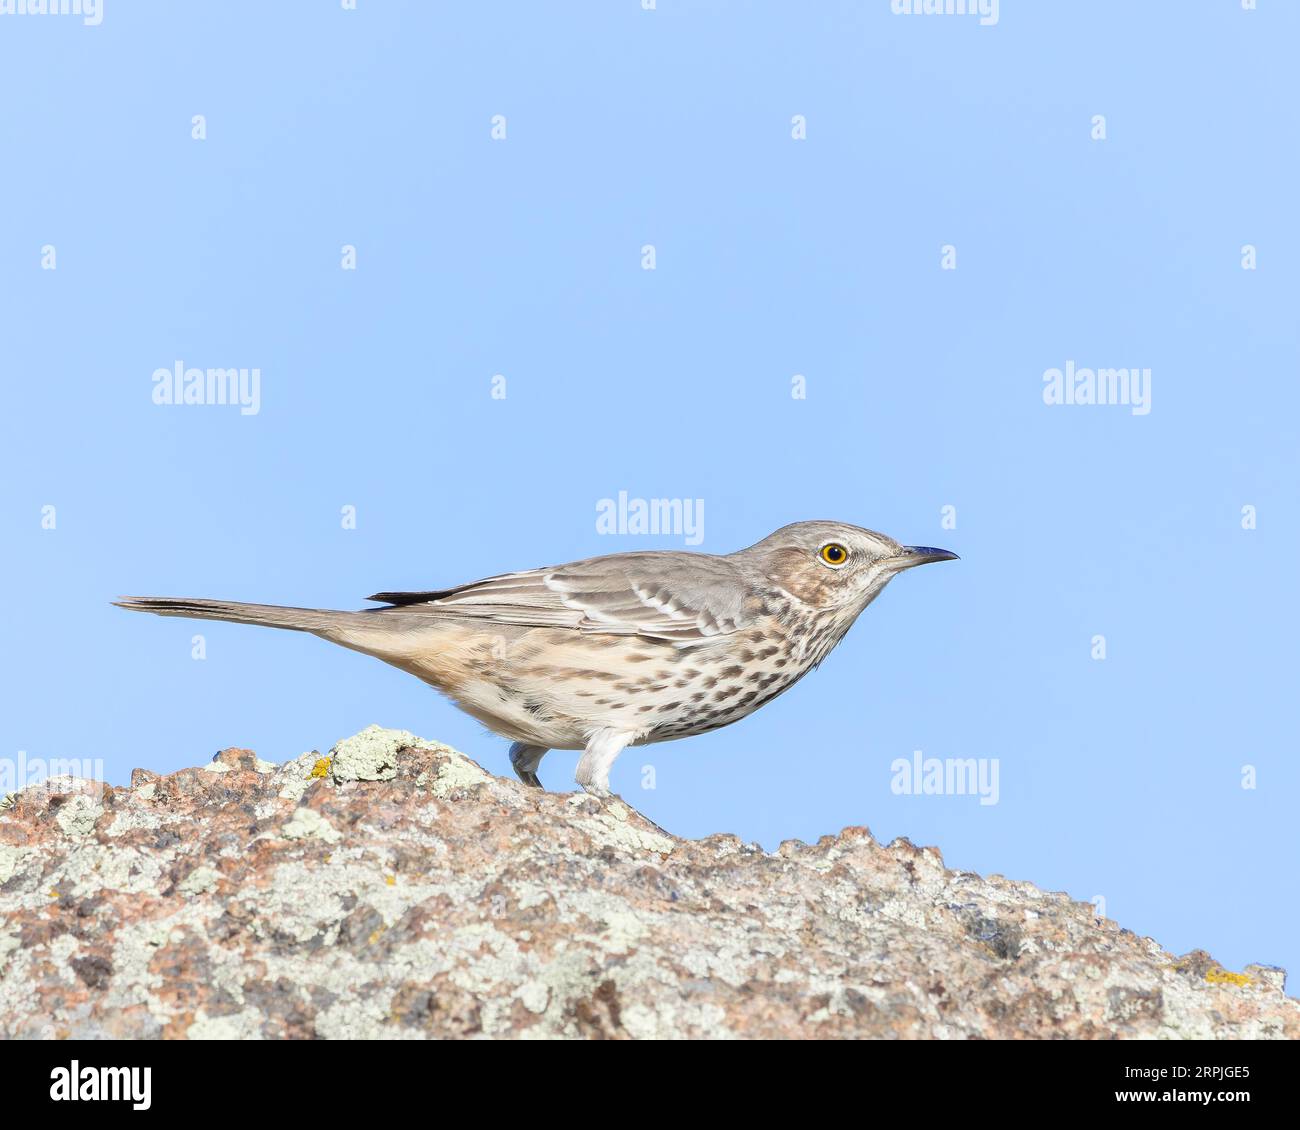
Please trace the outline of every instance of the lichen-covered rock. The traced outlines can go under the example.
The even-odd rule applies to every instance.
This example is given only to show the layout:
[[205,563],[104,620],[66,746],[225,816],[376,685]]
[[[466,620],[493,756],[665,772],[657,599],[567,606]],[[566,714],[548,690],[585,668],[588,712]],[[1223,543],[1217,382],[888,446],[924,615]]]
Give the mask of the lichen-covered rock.
[[750,1037],[1300,1037],[1300,1003],[1285,996],[1281,971],[1260,967],[1227,972],[1199,950],[1181,959],[1095,915],[1091,906],[1023,883],[946,870],[937,851],[901,841],[882,846],[860,827],[768,854],[729,835],[688,842],[665,833],[616,800],[546,793],[492,776],[448,746],[373,726],[322,757],[314,752],[275,768],[246,750],[224,750],[209,766],[162,776],[138,770],[124,789],[66,779],[20,793],[0,815],[0,1037]]

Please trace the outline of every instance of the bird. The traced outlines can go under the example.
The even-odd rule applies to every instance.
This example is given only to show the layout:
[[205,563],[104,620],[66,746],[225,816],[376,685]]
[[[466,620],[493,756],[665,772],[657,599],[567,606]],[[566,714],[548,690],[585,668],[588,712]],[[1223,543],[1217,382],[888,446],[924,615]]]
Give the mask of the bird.
[[433,686],[492,731],[510,740],[510,763],[523,784],[542,788],[538,770],[544,756],[553,749],[582,750],[575,781],[585,792],[608,798],[610,769],[624,748],[701,735],[739,721],[783,693],[820,664],[893,577],[915,566],[958,558],[952,551],[902,544],[883,534],[841,522],[803,521],[786,525],[749,547],[724,555],[672,550],[636,551],[592,557],[556,566],[506,573],[441,590],[377,593],[367,599],[384,607],[340,611],[176,597],[122,597],[113,604],[131,611],[250,624],[306,632],[389,663]]

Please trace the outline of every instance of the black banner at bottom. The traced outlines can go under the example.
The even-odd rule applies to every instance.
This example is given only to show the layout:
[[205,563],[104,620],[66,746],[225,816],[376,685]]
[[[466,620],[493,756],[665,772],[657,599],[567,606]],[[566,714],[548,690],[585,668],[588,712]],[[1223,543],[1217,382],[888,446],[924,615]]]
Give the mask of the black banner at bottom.
[[[452,1095],[459,1109],[474,1094],[496,1116],[512,1093],[535,1108],[539,1091],[553,1086],[561,1096],[577,1080],[584,1094],[594,1085],[655,1114],[680,1115],[687,1094],[692,1117],[715,1108],[733,1119],[739,1105],[774,1100],[861,1104],[864,1118],[882,1100],[932,1117],[947,1110],[966,1115],[983,1104],[1009,1100],[1066,1103],[1072,1114],[1090,1114],[1120,1107],[1228,1113],[1224,1108],[1247,1108],[1257,1114],[1292,1098],[1296,1072],[1295,1047],[1283,1042],[993,1042],[749,1043],[742,1049],[711,1048],[708,1061],[684,1044],[664,1044],[597,1061],[595,1049],[536,1044],[487,1048],[485,1042],[430,1046],[419,1043],[102,1042],[4,1043],[4,1112],[15,1119],[21,1114],[96,1116],[106,1107],[141,1115],[221,1114],[225,1110],[259,1118],[283,1112],[298,1118],[390,1109],[394,1103],[411,1103],[433,1118]],[[479,1072],[492,1087],[476,1089]]]

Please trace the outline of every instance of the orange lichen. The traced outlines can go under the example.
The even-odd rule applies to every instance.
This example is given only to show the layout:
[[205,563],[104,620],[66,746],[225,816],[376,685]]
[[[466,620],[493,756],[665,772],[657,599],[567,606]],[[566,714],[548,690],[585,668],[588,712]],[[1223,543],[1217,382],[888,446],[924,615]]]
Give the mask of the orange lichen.
[[1230,984],[1239,987],[1244,987],[1254,984],[1254,979],[1244,974],[1230,972],[1217,967],[1206,972],[1205,979],[1210,984]]

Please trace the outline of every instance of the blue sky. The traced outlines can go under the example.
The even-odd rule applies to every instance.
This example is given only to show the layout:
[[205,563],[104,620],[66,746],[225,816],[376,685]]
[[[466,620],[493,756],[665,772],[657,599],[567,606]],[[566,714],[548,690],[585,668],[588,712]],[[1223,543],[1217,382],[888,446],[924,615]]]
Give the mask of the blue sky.
[[[1002,3],[994,26],[968,16],[895,16],[888,2],[472,4],[106,0],[98,27],[71,16],[0,15],[0,143],[9,189],[0,229],[0,499],[6,615],[0,758],[103,758],[108,780],[199,763],[232,744],[280,761],[378,722],[449,742],[507,773],[506,745],[407,675],[304,635],[127,615],[107,603],[119,593],[195,595],[348,609],[376,590],[433,587],[599,553],[683,545],[684,537],[598,534],[601,498],[703,499],[703,551],[728,553],[798,518],[835,518],[959,552],[963,561],[900,576],[817,673],[746,721],[711,735],[625,753],[612,785],[665,827],[688,836],[728,830],[770,846],[855,825],[941,847],[948,864],[1105,900],[1106,915],[1180,953],[1201,945],[1232,969],[1254,960],[1300,968],[1296,734],[1297,236],[1298,5],[1275,3]],[[260,409],[154,404],[152,373],[175,365],[259,369]],[[891,763],[914,754],[998,763],[999,799],[895,794]],[[1150,370],[1150,407],[1044,404],[1044,372],[1067,366]],[[552,753],[541,773],[549,787],[569,789],[576,753]]]

